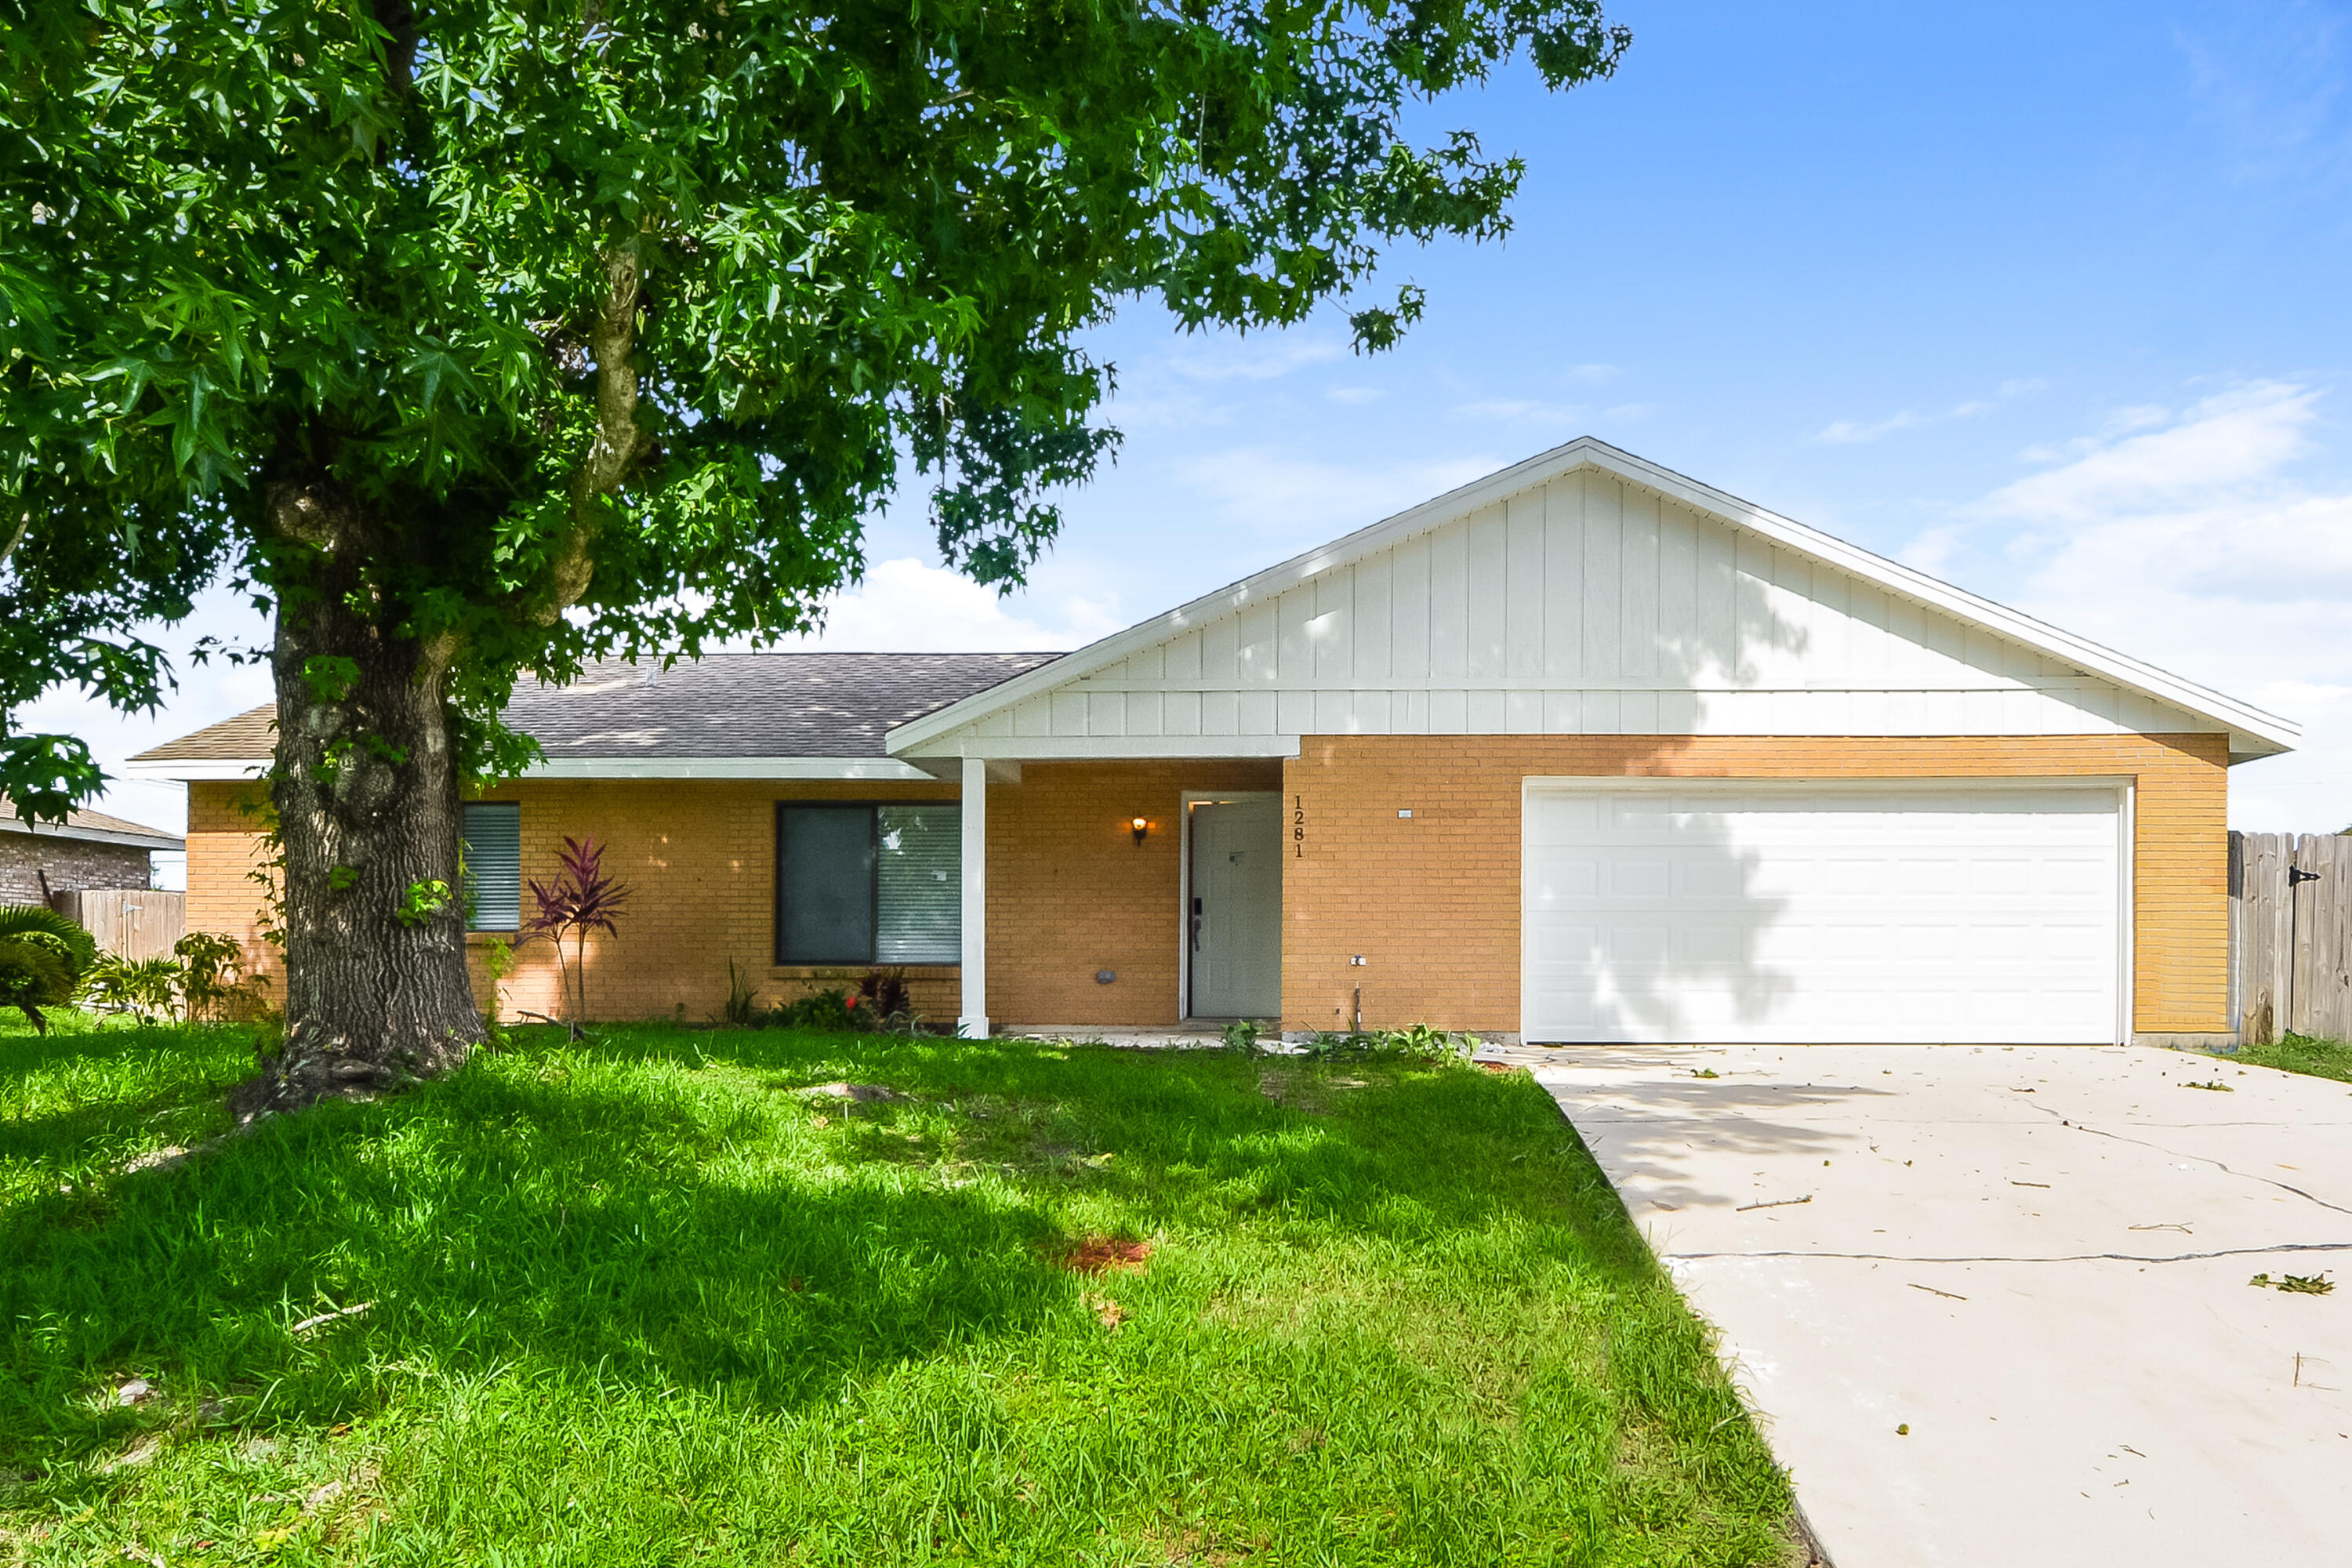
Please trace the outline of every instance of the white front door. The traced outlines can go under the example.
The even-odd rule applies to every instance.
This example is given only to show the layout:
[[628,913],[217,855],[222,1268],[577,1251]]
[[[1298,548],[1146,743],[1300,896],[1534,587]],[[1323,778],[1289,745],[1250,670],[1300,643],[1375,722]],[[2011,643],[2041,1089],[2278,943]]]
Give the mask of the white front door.
[[2122,793],[2114,785],[1717,781],[1667,784],[1530,780],[1524,805],[1522,1035],[1533,1042],[2109,1043],[2120,1037]]
[[1187,932],[1190,982],[1189,1015],[1198,1017],[1273,1018],[1280,1014],[1282,858],[1281,796],[1254,795],[1189,802],[1190,864]]

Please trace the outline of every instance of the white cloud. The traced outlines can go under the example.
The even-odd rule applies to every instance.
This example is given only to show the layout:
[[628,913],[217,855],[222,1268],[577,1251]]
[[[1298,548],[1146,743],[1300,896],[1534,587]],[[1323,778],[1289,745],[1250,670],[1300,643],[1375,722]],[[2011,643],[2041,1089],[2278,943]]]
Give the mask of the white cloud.
[[1873,441],[1889,434],[1916,427],[1930,422],[1929,417],[1906,410],[1878,421],[1866,423],[1845,420],[1833,421],[1817,433],[1815,439],[1831,444],[1851,444]]
[[1034,651],[1069,649],[1121,628],[1126,623],[1110,605],[1072,597],[1048,608],[1021,595],[1010,601],[954,571],[908,557],[878,562],[868,569],[861,584],[826,601],[824,628],[814,636],[779,646],[810,651]]
[[2043,384],[2039,379],[2014,379],[2001,383],[1992,397],[1966,401],[1940,412],[1924,413],[1906,409],[1875,421],[1835,420],[1815,434],[1814,440],[1829,444],[1857,444],[1872,442],[1898,432],[1983,416],[2008,401],[2029,396],[2041,390]]
[[1507,459],[1482,454],[1433,461],[1342,465],[1305,458],[1276,447],[1249,447],[1201,456],[1178,467],[1178,477],[1228,521],[1259,527],[1276,542],[1300,549],[1368,524],[1504,467]]
[[1371,403],[1386,395],[1385,389],[1364,386],[1345,386],[1328,389],[1324,395],[1329,400],[1349,405],[1360,405]]
[[1954,524],[1928,529],[1916,537],[1896,552],[1896,558],[1905,564],[1933,576],[1945,576],[1952,561],[1960,552],[1966,541],[1966,531]]
[[1183,339],[1177,347],[1160,357],[1160,363],[1170,373],[1188,380],[1206,382],[1274,380],[1311,365],[1339,358],[1345,346],[1333,339],[1311,337],[1295,331],[1243,336],[1229,334],[1201,334]]
[[[2028,612],[2304,724],[2305,745],[2296,754],[2244,767],[2232,775],[2231,821],[2243,826],[2327,832],[2352,821],[2352,495],[2315,492],[2293,479],[2290,465],[2309,451],[2319,389],[2257,382],[2209,397],[2153,428],[2148,409],[2131,409],[2118,426],[2135,432],[2067,442],[2073,459],[1997,489],[1975,512],[1987,525],[2025,530],[2012,540],[2028,574],[2017,599]],[[1913,543],[1912,553],[1951,552],[1950,530],[1932,530]]]
[[1560,430],[1587,420],[1590,411],[1585,405],[1528,400],[1501,399],[1478,401],[1459,405],[1449,411],[1452,418],[1497,425],[1547,426]]
[[2239,180],[2262,181],[2312,174],[2340,179],[2345,172],[2346,150],[2341,106],[2346,80],[2343,37],[2347,21],[2335,8],[2301,0],[2273,0],[2268,5],[2231,8],[2226,21],[2200,37],[2181,29],[2174,39],[2189,66],[2191,95]]
[[[2049,521],[2097,518],[2118,511],[2173,511],[2223,503],[2242,504],[2247,489],[2274,484],[2284,465],[2310,449],[2305,428],[2313,421],[2318,392],[2312,389],[2266,382],[2244,385],[2203,400],[2169,426],[2117,440],[2085,445],[2064,465],[2006,486],[1990,499],[1992,510]],[[2151,410],[2126,411],[2137,423],[2153,423]]]

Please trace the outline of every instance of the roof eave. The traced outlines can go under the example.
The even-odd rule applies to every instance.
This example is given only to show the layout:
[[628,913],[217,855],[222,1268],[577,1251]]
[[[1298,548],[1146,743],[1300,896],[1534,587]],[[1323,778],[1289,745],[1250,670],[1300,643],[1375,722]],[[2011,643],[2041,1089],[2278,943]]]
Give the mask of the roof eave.
[[[562,757],[548,759],[508,782],[540,780],[682,780],[709,779],[921,782],[932,776],[898,759],[884,756],[632,757]],[[268,759],[150,759],[124,763],[120,771],[126,776],[175,782],[255,781],[269,764]]]
[[31,825],[16,816],[0,817],[0,831],[23,834],[44,840],[90,843],[166,851],[184,850],[185,839],[164,834],[44,824]]

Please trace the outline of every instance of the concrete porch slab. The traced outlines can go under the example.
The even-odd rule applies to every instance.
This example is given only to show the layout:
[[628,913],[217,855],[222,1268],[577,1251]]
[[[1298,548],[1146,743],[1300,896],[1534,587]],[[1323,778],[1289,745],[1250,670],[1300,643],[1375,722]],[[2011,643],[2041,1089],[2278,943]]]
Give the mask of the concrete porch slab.
[[[1562,1105],[1690,1300],[1712,1323],[1831,1560],[1853,1568],[1901,1563],[2136,1564],[2337,1561],[2352,1534],[2352,1087],[2148,1047],[1486,1048],[1480,1057],[1526,1063]],[[2254,1274],[2326,1276],[2334,1294],[2286,1294],[2248,1284]]]

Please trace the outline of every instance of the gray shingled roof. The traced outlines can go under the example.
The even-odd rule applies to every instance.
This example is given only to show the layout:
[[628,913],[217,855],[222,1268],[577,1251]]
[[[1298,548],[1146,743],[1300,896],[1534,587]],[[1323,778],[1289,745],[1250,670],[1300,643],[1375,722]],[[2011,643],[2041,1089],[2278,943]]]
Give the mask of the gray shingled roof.
[[[763,653],[712,656],[665,670],[613,660],[593,664],[570,687],[521,686],[505,715],[509,725],[538,739],[549,760],[701,758],[884,757],[888,730],[1056,658],[1056,653],[940,654]],[[272,751],[274,708],[265,706],[141,753],[134,762],[239,761],[266,758]]]
[[36,823],[21,818],[11,800],[0,795],[0,832],[31,833],[42,837],[124,845],[152,849],[179,850],[185,848],[184,838],[149,826],[95,811],[71,810],[63,825],[47,821]]

